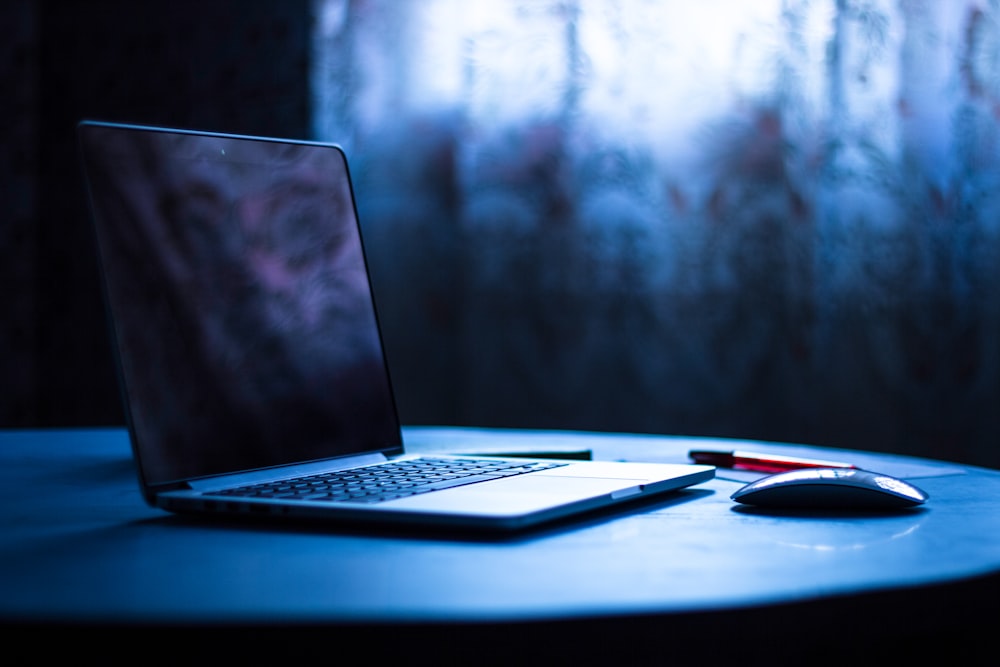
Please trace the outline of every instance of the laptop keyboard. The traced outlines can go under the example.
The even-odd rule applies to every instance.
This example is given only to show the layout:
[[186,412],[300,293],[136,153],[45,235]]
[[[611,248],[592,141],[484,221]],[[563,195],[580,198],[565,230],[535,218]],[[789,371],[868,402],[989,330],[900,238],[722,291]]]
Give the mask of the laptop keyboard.
[[564,466],[565,462],[535,461],[520,462],[488,459],[455,459],[425,457],[311,475],[290,479],[254,484],[223,490],[207,492],[203,495],[252,498],[286,499],[307,501],[375,503],[448,488]]

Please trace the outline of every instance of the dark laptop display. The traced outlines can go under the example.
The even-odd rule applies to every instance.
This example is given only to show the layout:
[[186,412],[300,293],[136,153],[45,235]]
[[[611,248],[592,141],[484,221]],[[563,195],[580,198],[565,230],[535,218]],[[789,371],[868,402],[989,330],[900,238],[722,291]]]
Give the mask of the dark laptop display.
[[92,206],[104,221],[99,238],[122,364],[128,409],[147,483],[158,485],[178,480],[374,450],[401,451],[399,432],[343,153],[326,146],[179,133],[126,131],[111,127],[89,127],[83,134],[87,173],[94,184]]

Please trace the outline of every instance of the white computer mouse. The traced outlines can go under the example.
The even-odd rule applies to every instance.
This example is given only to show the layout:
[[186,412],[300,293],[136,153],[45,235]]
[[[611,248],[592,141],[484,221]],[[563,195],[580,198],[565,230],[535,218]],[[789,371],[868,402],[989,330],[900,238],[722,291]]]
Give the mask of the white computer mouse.
[[929,497],[927,493],[906,481],[883,474],[854,468],[810,468],[777,473],[751,482],[732,494],[731,499],[740,503],[766,508],[785,509],[880,510],[889,510],[913,507],[924,503]]

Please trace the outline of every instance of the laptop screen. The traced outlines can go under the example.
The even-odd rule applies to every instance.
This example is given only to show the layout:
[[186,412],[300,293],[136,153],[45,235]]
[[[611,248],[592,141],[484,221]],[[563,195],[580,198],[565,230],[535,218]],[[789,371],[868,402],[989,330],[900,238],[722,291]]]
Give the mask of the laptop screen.
[[398,451],[401,444],[345,157],[334,146],[84,122],[79,131],[129,425],[145,483],[155,485],[185,479],[371,451]]

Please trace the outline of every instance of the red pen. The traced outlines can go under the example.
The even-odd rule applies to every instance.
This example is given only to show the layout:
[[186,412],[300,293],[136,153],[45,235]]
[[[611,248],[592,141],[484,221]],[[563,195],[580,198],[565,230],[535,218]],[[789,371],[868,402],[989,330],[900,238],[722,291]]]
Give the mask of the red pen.
[[795,457],[772,454],[740,451],[691,450],[688,455],[696,463],[713,465],[726,468],[749,470],[761,472],[780,472],[808,468],[857,468],[853,464],[817,459]]

